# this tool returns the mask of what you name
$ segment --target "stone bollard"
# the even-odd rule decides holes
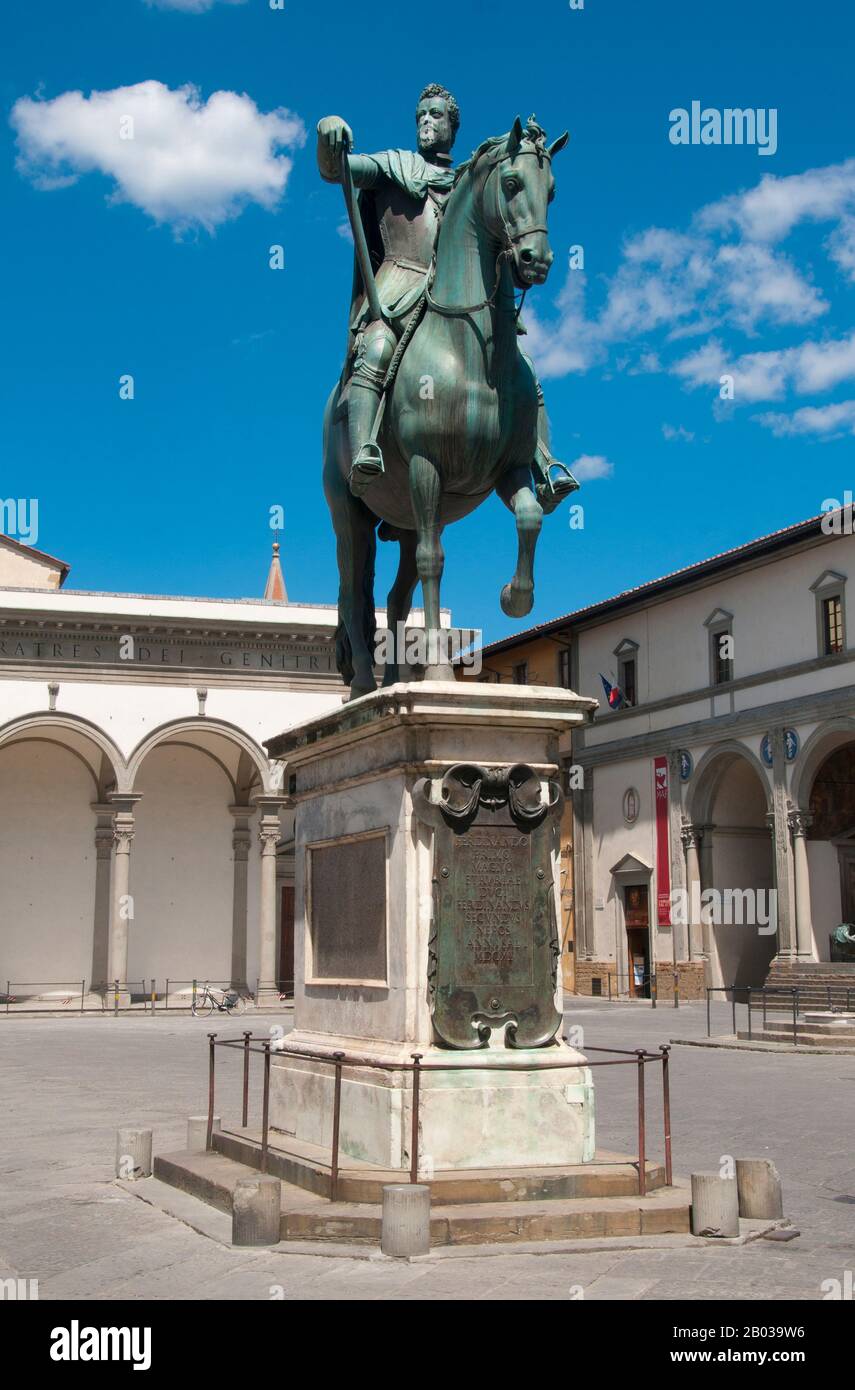
[[[383,1186],[381,1250],[386,1256],[405,1257],[428,1253],[430,1242],[430,1186],[423,1184],[397,1184]]]
[[[737,1159],[736,1163],[739,1207],[739,1215],[745,1218],[778,1219],[783,1217],[783,1202],[781,1178],[773,1162],[766,1159]]]
[[[117,1130],[115,1171],[117,1179],[134,1180],[151,1176],[152,1172],[152,1130],[126,1127]]]
[[[238,1246],[264,1246],[278,1243],[280,1239],[281,1186],[279,1178],[260,1175],[256,1177],[238,1179],[233,1194],[232,1221],[232,1244]]]
[[[736,1178],[723,1178],[717,1173],[693,1173],[691,1177],[692,1219],[693,1235],[724,1238],[739,1236],[739,1202]]]
[[[206,1152],[208,1115],[188,1117],[187,1126],[187,1151],[192,1152]],[[218,1132],[221,1127],[221,1117],[214,1115],[213,1120],[213,1132]]]

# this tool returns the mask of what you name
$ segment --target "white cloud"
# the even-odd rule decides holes
[[[192,13],[199,13],[209,10],[219,0],[145,0],[147,6],[162,9],[170,9]],[[248,0],[222,0],[222,3],[237,5],[244,4]]]
[[[278,150],[301,147],[307,134],[300,118],[282,108],[263,114],[248,95],[225,91],[214,92],[205,102],[192,84],[173,90],[155,80],[86,96],[75,90],[46,101],[21,98],[13,106],[10,120],[18,135],[18,168],[40,188],[49,190],[76,182],[81,175],[95,170],[115,180],[111,202],[131,202],[159,222],[172,224],[177,230],[199,225],[211,231],[220,223],[236,216],[250,201],[272,210],[281,199],[293,162]],[[126,131],[131,117],[133,138],[121,138]]]
[[[735,230],[748,240],[772,242],[782,240],[802,221],[818,222],[838,219],[848,211],[855,211],[855,158],[843,163],[784,177],[765,175],[754,188],[727,197],[702,209],[697,218],[698,225],[705,230],[727,231]]]
[[[855,379],[855,331],[846,338],[821,342],[808,341],[789,349],[728,356],[718,340],[712,339],[700,349],[674,364],[671,370],[691,388],[718,386],[722,375],[726,373],[734,376],[736,403],[745,403],[781,399],[789,389],[802,395],[831,389],[847,380]]]
[[[525,351],[535,359],[541,379],[560,377],[573,372],[584,372],[605,355],[602,346],[597,342],[594,327],[586,318],[584,303],[586,277],[582,271],[571,271],[557,298],[557,306],[560,316],[557,321],[541,322],[527,300],[524,319],[528,334],[522,345]]]
[[[695,440],[695,433],[682,426],[673,426],[666,422],[662,424],[662,433],[666,441],[672,442],[676,441],[689,443]]]
[[[592,455],[582,455],[570,465],[571,471],[579,482],[612,477],[615,465],[604,456]]]
[[[828,305],[816,289],[799,274],[787,256],[754,244],[739,243],[721,246],[715,257],[715,268],[719,272],[718,299],[726,309],[728,321],[749,333],[760,319],[775,324],[801,324],[812,320],[826,312]]]
[[[776,437],[800,437],[813,435],[821,439],[828,439],[847,434],[855,435],[855,399],[822,407],[804,407],[791,414],[769,412],[753,417],[758,423],[771,430]]]

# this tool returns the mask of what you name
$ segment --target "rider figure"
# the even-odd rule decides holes
[[[318,124],[318,162],[320,173],[327,182],[342,182],[341,159],[347,157],[354,187],[360,189],[359,212],[365,228],[377,289],[389,322],[371,318],[358,267],[355,272],[345,376],[348,428],[352,463],[350,490],[359,497],[384,470],[382,453],[372,434],[380,401],[383,382],[397,344],[421,296],[429,270],[444,203],[455,182],[451,154],[460,119],[457,101],[444,87],[432,83],[423,90],[416,109],[418,152],[389,150],[370,155],[352,155],[353,135],[347,124],[337,116],[324,117]],[[539,382],[538,446],[531,462],[537,497],[545,511],[551,511],[577,485],[565,466],[552,459],[548,449],[548,426]]]

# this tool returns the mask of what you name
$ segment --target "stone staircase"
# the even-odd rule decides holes
[[[790,991],[798,988],[798,1009],[855,1008],[855,962],[788,962],[772,961],[765,984],[770,989]],[[792,1009],[791,997],[782,994],[778,997],[767,995],[767,1012],[773,1009]],[[759,995],[754,1006],[760,1007]]]
[[[647,1194],[638,1196],[638,1163],[627,1156],[599,1152],[592,1164],[519,1170],[469,1170],[430,1177],[432,1246],[687,1233],[690,1229],[690,1195],[687,1185],[666,1186],[664,1168],[655,1161],[645,1164]],[[283,1135],[272,1136],[266,1171],[281,1181],[281,1240],[380,1243],[382,1185],[408,1181],[407,1173],[382,1170],[346,1156],[339,1174],[336,1201],[330,1201],[332,1177],[326,1152]],[[239,1179],[256,1175],[261,1163],[260,1133],[250,1128],[214,1132],[212,1152],[162,1154],[154,1160],[154,1177],[230,1214],[235,1186]]]

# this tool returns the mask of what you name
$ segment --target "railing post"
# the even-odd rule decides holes
[[[250,1040],[252,1035],[251,1031],[244,1031],[244,1060],[243,1085],[242,1126],[245,1130],[248,1126],[249,1069],[250,1063]]]
[[[6,1012],[8,1015],[10,1009],[11,989],[11,981],[7,980],[6,991]]]
[[[195,1011],[196,1003],[197,981],[194,977],[192,984],[191,1009]]]
[[[747,987],[748,993],[748,1040],[752,1041],[752,1016],[751,1012],[752,1004],[752,987]]]
[[[679,1009],[679,974],[675,966],[674,973],[674,1008]]]
[[[118,1015],[119,985],[118,978],[114,982],[114,1018]]]
[[[608,997],[610,1003],[612,996],[611,985],[611,973],[610,970],[607,974],[608,988]]]
[[[657,977],[655,973],[651,973],[650,977],[651,995],[651,1005],[654,1010],[657,1006]]]
[[[706,993],[707,1019],[707,1036],[711,1037],[711,987],[706,986]]]
[[[736,986],[731,986],[732,1004],[732,1031],[735,1038],[737,1032],[736,1011]]]
[[[84,1012],[85,985],[85,977],[81,983],[81,1014],[85,1013]]]
[[[167,976],[165,986],[165,1008],[168,1009],[169,991],[169,979]]]
[[[638,1143],[639,1185],[639,1196],[644,1197],[646,1193],[646,1145],[645,1122],[645,1088],[644,1075],[645,1055],[643,1049],[636,1049],[638,1070]]]
[[[670,1092],[669,1059],[670,1047],[666,1045],[659,1045],[662,1056],[663,1115],[664,1127],[665,1157],[665,1176],[666,1186],[672,1186],[672,1153],[671,1130]]]
[[[793,1045],[797,1046],[797,1022],[798,1000],[798,988],[793,990]]]
[[[264,1042],[264,1070],[263,1093],[262,1122],[262,1135],[260,1169],[263,1174],[267,1172],[269,1137],[269,1102],[270,1080],[270,1064],[271,1058],[269,1042]]]
[[[767,988],[764,984],[762,988],[763,1018],[763,1029],[766,1030],[767,1022]]]
[[[412,1109],[411,1142],[411,1173],[410,1180],[412,1184],[418,1184],[419,1138],[420,1073],[420,1065],[422,1054],[412,1053],[413,1066]]]
[[[215,1096],[215,1047],[216,1033],[209,1033],[209,1082],[208,1115],[206,1135],[206,1151],[210,1151],[212,1147],[212,1142]]]
[[[338,1193],[339,1159],[340,1110],[341,1100],[342,1062],[345,1054],[340,1052],[333,1053],[335,1064],[334,1094],[330,1187],[330,1200],[335,1203]]]

